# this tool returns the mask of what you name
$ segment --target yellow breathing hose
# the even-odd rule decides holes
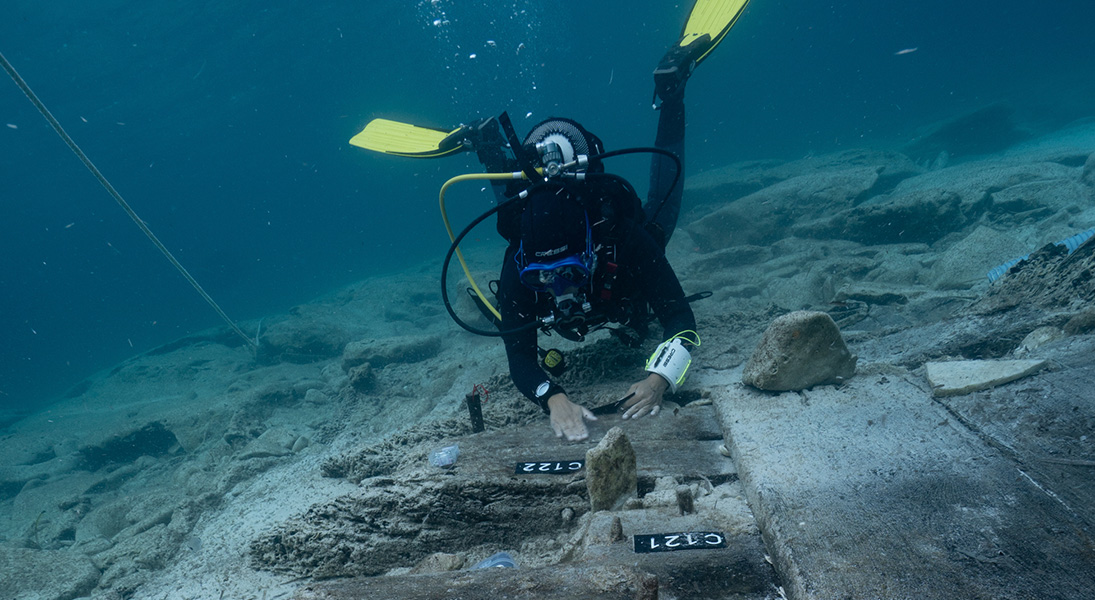
[[[523,172],[513,172],[511,173],[477,173],[458,175],[445,182],[440,189],[439,196],[440,209],[442,218],[451,241],[455,242],[455,236],[446,212],[445,199],[446,192],[451,185],[463,181],[486,180],[513,180],[527,178]],[[458,246],[455,253],[473,290],[482,302],[496,318],[501,319],[500,313],[488,299],[479,287],[472,276]]]

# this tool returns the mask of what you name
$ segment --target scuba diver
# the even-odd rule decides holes
[[[681,178],[674,176],[675,164],[663,154],[653,156],[650,192],[646,206],[640,206],[633,190],[622,181],[589,177],[580,184],[567,183],[540,187],[527,196],[523,210],[507,224],[505,214],[499,214],[499,229],[518,233],[505,253],[498,296],[503,335],[512,379],[519,390],[548,413],[554,434],[576,442],[589,437],[584,420],[597,420],[590,409],[572,402],[564,389],[550,379],[540,365],[536,328],[526,327],[531,321],[549,322],[551,331],[578,342],[593,330],[609,322],[628,327],[643,338],[651,309],[666,334],[659,353],[671,343],[678,354],[677,361],[647,365],[648,376],[630,386],[621,408],[624,419],[658,414],[664,392],[682,384],[689,359],[686,347],[698,343],[694,316],[679,282],[663,251],[674,230],[682,196]],[[603,153],[599,140],[575,122],[553,118],[537,126],[525,141],[525,148],[549,149],[540,155],[542,168],[550,168],[550,152],[561,151],[562,161],[571,162],[568,157]],[[682,154],[684,127],[683,79],[679,85],[659,87],[661,101],[657,147]],[[587,169],[594,172],[600,166],[592,163]]]
[[[351,143],[373,150],[404,156],[430,158],[472,150],[490,173],[452,178],[441,190],[442,217],[447,186],[460,178],[491,179],[498,204],[455,236],[449,226],[452,243],[442,270],[442,294],[449,313],[458,324],[474,333],[504,338],[511,378],[518,390],[548,414],[555,435],[575,442],[588,438],[586,420],[596,420],[595,412],[622,410],[624,420],[658,414],[665,391],[676,392],[683,383],[691,360],[689,349],[701,344],[689,302],[705,295],[686,296],[664,252],[675,229],[682,202],[685,119],[684,89],[693,69],[717,46],[738,18],[749,0],[697,0],[678,40],[662,58],[654,72],[654,107],[660,112],[654,147],[606,151],[600,139],[574,120],[552,117],[536,125],[523,141],[518,138],[507,114],[480,120],[447,133],[381,120],[372,121]],[[542,351],[536,341],[539,330],[577,342],[603,327],[631,346],[645,338],[652,315],[664,330],[661,343],[645,365],[646,377],[634,383],[618,402],[594,411],[573,402],[568,394],[549,374],[558,374],[559,351]],[[457,245],[471,229],[496,212],[498,232],[509,242],[495,289],[497,308],[481,292],[465,266],[473,300],[496,329],[478,330],[459,318],[449,302],[446,281],[449,263],[454,253],[464,262]],[[652,153],[649,191],[644,204],[628,181],[605,171],[604,159],[637,152]]]

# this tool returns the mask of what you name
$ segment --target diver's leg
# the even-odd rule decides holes
[[[650,190],[645,208],[648,229],[666,245],[673,233],[680,213],[684,175],[683,171],[685,118],[683,99],[685,85],[697,65],[706,58],[728,33],[748,3],[748,0],[740,2],[695,2],[679,40],[670,47],[654,70],[654,106],[661,100],[656,146],[676,153],[682,162],[681,172],[674,183],[676,161],[656,154],[652,162]]]
[[[660,154],[654,154],[652,159],[649,192],[644,208],[647,219],[647,228],[663,246],[667,245],[675,229],[680,211],[683,193],[684,171],[684,157],[685,111],[682,91],[661,103],[655,147],[675,153],[681,162],[680,174],[677,170],[677,163],[670,157]]]
[[[521,168],[510,150],[501,130],[498,119],[493,117],[475,121],[466,127],[467,133],[464,141],[470,144],[488,173],[502,173],[513,172]],[[511,204],[498,212],[496,229],[501,236],[512,243],[516,243],[520,233],[520,216],[523,207]],[[522,190],[520,182],[510,179],[491,181],[490,185],[497,203],[501,204]]]

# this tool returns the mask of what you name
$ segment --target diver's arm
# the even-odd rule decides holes
[[[584,420],[597,420],[589,409],[571,402],[564,389],[553,382],[540,367],[537,346],[537,329],[532,327],[527,328],[503,336],[512,380],[519,391],[549,415],[551,427],[557,437],[564,437],[570,441],[580,441],[588,438],[588,432]],[[500,283],[499,297],[503,331],[513,331],[532,323],[535,318],[535,294],[519,283],[517,270],[513,255],[515,250],[512,246],[507,251]]]
[[[639,231],[633,239],[633,248],[639,279],[644,287],[650,305],[664,330],[663,338],[667,341],[682,332],[696,330],[695,319],[678,279],[659,245],[644,231]],[[646,378],[633,384],[628,392],[632,397],[625,406],[623,418],[627,419],[658,414],[664,393],[670,386],[668,381],[657,373],[649,373]]]
[[[535,294],[520,284],[516,263],[513,258],[517,250],[513,245],[506,250],[502,272],[500,277],[498,297],[502,331],[514,331],[502,336],[505,345],[511,378],[520,392],[547,412],[547,395],[537,398],[536,391],[544,382],[551,383],[539,365],[537,349],[537,329],[529,326],[535,319]],[[559,389],[551,393],[563,390]]]
[[[588,432],[584,420],[597,420],[590,410],[571,401],[562,387],[554,383],[539,366],[536,341],[536,328],[531,328],[502,337],[505,343],[511,378],[518,390],[548,414],[551,426],[556,436],[572,441],[580,441],[588,438]],[[531,322],[523,317],[517,306],[504,301],[502,315],[503,330],[509,330]],[[526,311],[524,315],[531,315],[531,311]]]

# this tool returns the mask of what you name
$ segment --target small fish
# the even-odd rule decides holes
[[[903,55],[912,53],[917,51],[919,47],[913,47],[909,48],[906,48],[895,52],[895,55]]]

